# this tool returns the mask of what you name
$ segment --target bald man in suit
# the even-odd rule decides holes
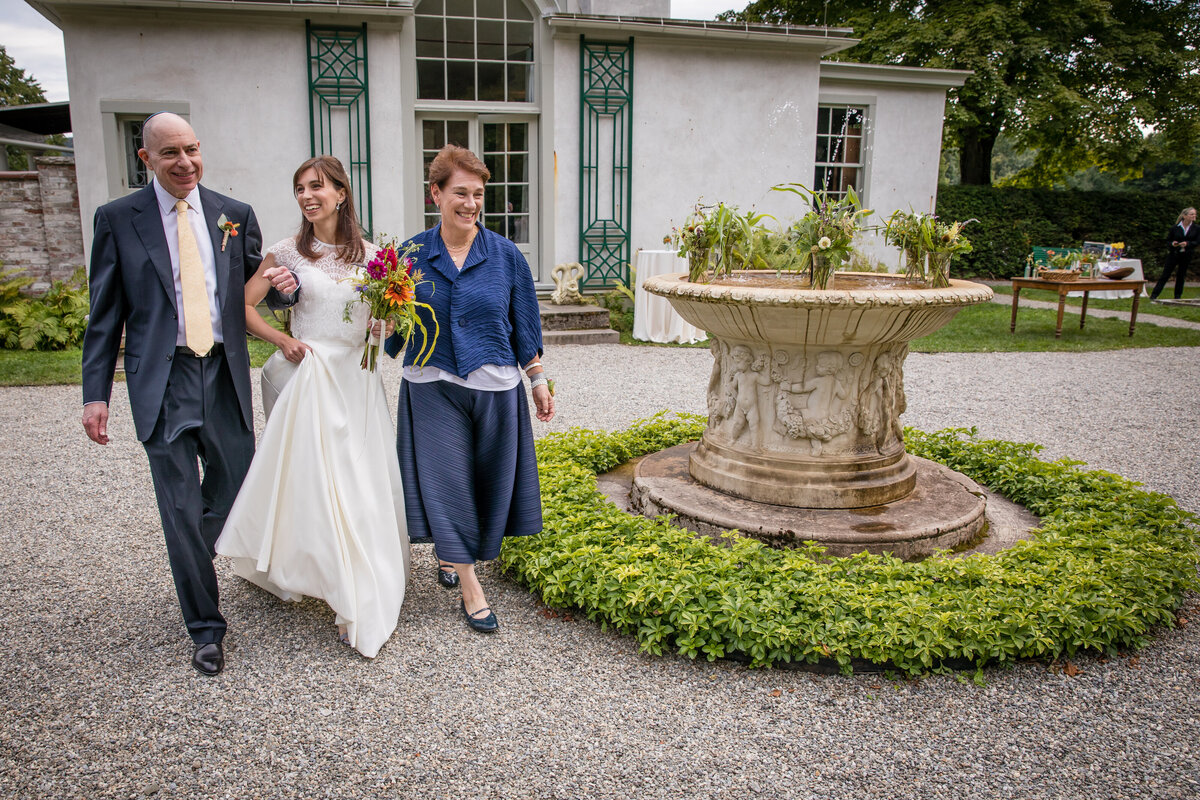
[[[83,347],[83,424],[88,437],[102,446],[108,443],[108,406],[122,330],[125,334],[125,374],[136,432],[148,456],[172,573],[186,628],[193,642],[192,667],[207,676],[223,670],[225,621],[218,608],[218,586],[213,562],[214,546],[252,458],[254,446],[250,368],[245,329],[244,286],[261,264],[261,233],[251,206],[199,186],[203,171],[199,142],[189,123],[175,114],[159,113],[146,120],[139,156],[155,176],[148,187],[100,207],[95,214],[90,270],[91,313]]]

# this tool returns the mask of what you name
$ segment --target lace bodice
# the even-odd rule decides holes
[[[362,345],[369,320],[369,310],[366,304],[356,302],[352,307],[351,322],[344,321],[344,312],[348,303],[357,299],[358,295],[353,288],[353,279],[361,268],[359,264],[349,264],[339,259],[335,247],[318,242],[316,247],[321,256],[314,261],[302,256],[297,250],[294,238],[288,238],[277,243],[268,250],[280,264],[295,270],[300,277],[302,288],[293,311],[291,326],[292,335],[301,341],[331,341]],[[379,248],[365,241],[365,260],[370,260]]]

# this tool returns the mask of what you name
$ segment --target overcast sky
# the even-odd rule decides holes
[[[68,99],[62,35],[58,29],[22,0],[0,0],[0,42],[19,67],[39,82],[49,101],[62,101]],[[715,15],[731,8],[743,8],[749,0],[671,0],[673,18],[711,20]]]

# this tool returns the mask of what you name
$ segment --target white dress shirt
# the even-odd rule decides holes
[[[189,206],[188,215],[205,272],[205,279],[212,322],[214,342],[223,342],[223,334],[217,294],[216,268],[212,240],[208,231],[198,188],[196,186],[185,199]],[[152,182],[156,195],[170,256],[174,283],[178,325],[177,336],[177,346],[186,345],[185,322],[182,310],[183,304],[179,262],[178,229],[178,216],[175,206],[178,199],[166,191],[154,178]]]

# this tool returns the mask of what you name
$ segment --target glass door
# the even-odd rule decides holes
[[[420,121],[423,152],[422,188],[424,200],[424,222],[427,229],[441,221],[425,181],[429,165],[443,145],[454,144],[468,148],[480,156],[492,176],[486,186],[482,220],[485,227],[513,241],[529,262],[536,281],[539,270],[536,256],[537,228],[536,183],[533,164],[535,124],[527,119],[489,115],[454,118],[425,118]]]

